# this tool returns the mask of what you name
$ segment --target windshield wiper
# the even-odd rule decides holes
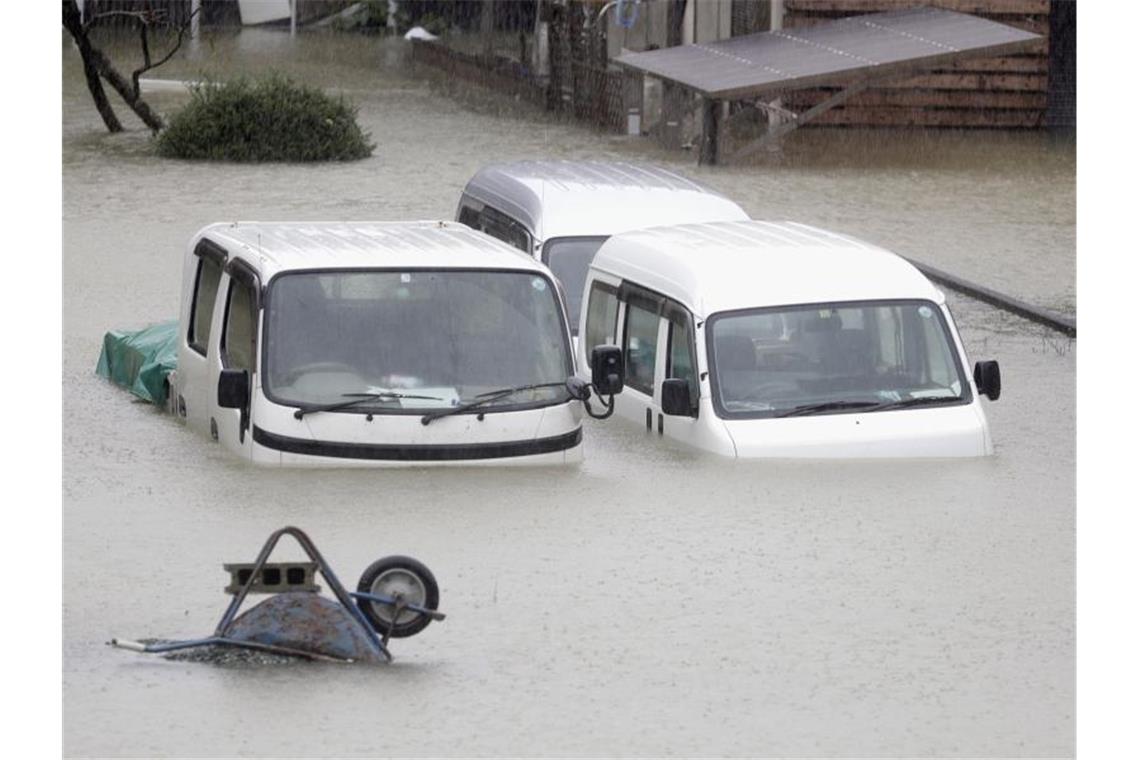
[[[871,408],[880,406],[882,402],[872,401],[831,401],[797,406],[785,412],[775,415],[777,417],[786,417],[808,415],[834,410]]]
[[[341,395],[349,400],[322,405],[301,406],[294,413],[294,417],[299,420],[309,413],[333,411],[352,406],[369,400],[392,399],[417,399],[442,401],[442,398],[433,396],[405,394],[394,392],[366,392],[362,393],[345,393]]]
[[[421,417],[421,423],[426,426],[436,419],[460,413],[478,407],[523,391],[543,388],[566,387],[566,381],[536,384],[500,389],[477,395],[471,400],[453,407],[430,412]]]
[[[940,404],[955,401],[962,400],[957,396],[937,396],[935,397],[922,397],[883,402],[869,401],[836,401],[802,405],[774,416],[783,417],[809,415],[829,411],[849,409],[860,409],[870,412]]]
[[[925,397],[917,397],[882,403],[876,407],[873,411],[887,410],[928,405],[933,405],[962,400],[960,396],[929,396]]]

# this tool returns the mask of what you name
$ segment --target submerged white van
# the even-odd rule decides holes
[[[998,399],[1001,375],[996,362],[978,362],[971,376],[969,362],[942,293],[905,259],[868,243],[800,224],[752,221],[663,227],[614,235],[600,249],[590,265],[584,290],[578,354],[580,373],[589,371],[588,346],[621,345],[625,360],[624,391],[614,399],[616,415],[700,449],[734,457],[966,457],[992,454],[993,444],[980,396]]]
[[[559,463],[580,460],[584,387],[574,376],[574,361],[564,306],[549,270],[534,259],[461,224],[434,221],[402,223],[230,223],[207,226],[190,241],[185,257],[176,369],[169,377],[171,407],[190,427],[204,433],[247,460],[266,465],[343,465],[407,463]],[[620,392],[620,375],[615,373],[609,392]]]
[[[563,286],[573,331],[577,329],[582,291],[588,265],[602,243],[611,235],[640,228],[681,223],[744,220],[750,218],[739,205],[711,188],[678,173],[652,165],[622,162],[535,160],[486,165],[472,177],[464,189],[457,210],[457,220],[498,238],[546,263]]]

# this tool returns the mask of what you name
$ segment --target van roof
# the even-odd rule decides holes
[[[447,221],[416,221],[412,222],[248,222],[218,223],[205,228],[190,242],[193,247],[201,237],[208,237],[230,253],[246,260],[260,272],[264,283],[280,271],[301,269],[426,267],[431,268],[505,269],[546,272],[545,268],[528,255],[493,238],[457,222]]]
[[[531,160],[486,165],[465,186],[464,194],[492,206],[523,223],[540,240],[566,236],[611,235],[629,230],[674,223],[743,220],[749,217],[740,206],[711,188],[676,172],[653,165],[624,162],[549,160]]]
[[[672,297],[702,317],[720,311],[768,306],[860,300],[920,298],[942,303],[945,297],[915,267],[900,256],[858,239],[793,222],[750,221],[681,225],[628,232],[610,238],[596,254],[591,267]]]

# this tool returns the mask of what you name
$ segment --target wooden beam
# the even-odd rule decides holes
[[[975,72],[943,73],[924,74],[897,79],[888,83],[876,84],[876,87],[897,88],[901,89],[914,88],[958,90],[971,90],[994,91],[999,90],[1044,92],[1047,88],[1047,74],[995,74]]]
[[[924,4],[941,9],[978,15],[1032,15],[1049,13],[1049,0],[927,0]],[[786,13],[843,13],[860,14],[913,8],[916,4],[915,0],[785,0]]]
[[[823,114],[815,120],[815,125],[824,126],[938,127],[981,128],[1020,128],[1031,129],[1044,127],[1044,109],[938,109],[874,107],[870,108],[838,108]]]
[[[1042,109],[1046,107],[1046,92],[1009,92],[929,90],[873,89],[856,95],[845,104],[846,108],[883,106],[919,108],[927,107],[954,108]],[[830,91],[822,90],[790,92],[784,99],[790,108],[808,108],[822,101]]]
[[[1034,54],[1025,56],[992,57],[963,60],[947,66],[935,73],[964,72],[1030,73],[1035,74],[1046,74],[1048,70],[1048,60],[1047,55]]]

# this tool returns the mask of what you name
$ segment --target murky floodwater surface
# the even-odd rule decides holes
[[[158,161],[126,108],[127,135],[106,136],[88,97],[75,51],[64,49],[64,534],[65,751],[70,756],[603,754],[1059,756],[1074,748],[1074,342],[965,298],[950,296],[971,359],[996,358],[1003,364],[1004,396],[989,408],[997,455],[974,461],[737,463],[694,454],[617,421],[587,424],[586,463],[569,469],[430,469],[307,472],[252,469],[92,373],[103,333],[176,316],[184,244],[199,227],[215,221],[451,218],[462,185],[484,162],[544,157],[648,159],[696,175],[736,199],[755,217],[799,220],[855,235],[1058,311],[1075,313],[1074,148],[1037,134],[802,133],[783,152],[747,167],[697,168],[692,155],[547,119],[543,114],[470,87],[451,89],[430,71],[413,72],[402,63],[402,44],[369,39],[242,32],[209,40],[161,69],[161,77],[189,78],[282,68],[300,79],[351,94],[378,146],[373,158],[352,164],[243,166]],[[209,634],[225,606],[223,562],[251,561],[268,533],[287,523],[306,528],[347,585],[382,554],[411,553],[435,571],[447,620],[393,646],[395,665],[375,668],[302,664],[261,668],[213,667],[108,649],[108,638]],[[171,110],[182,96],[157,95],[152,104]]]

